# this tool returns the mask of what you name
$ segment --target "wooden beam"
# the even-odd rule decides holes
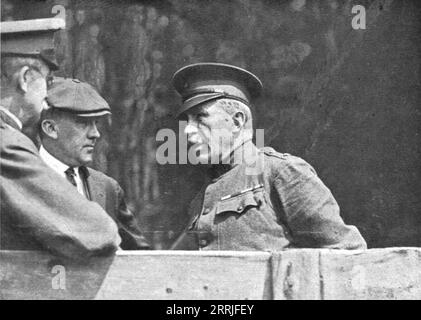
[[[386,249],[374,249],[363,251],[350,251],[342,250],[338,251],[330,250],[321,250],[320,255],[320,272],[323,278],[322,282],[323,286],[322,290],[324,294],[323,299],[334,300],[344,299],[348,300],[361,299],[370,299],[374,300],[385,299],[421,299],[421,248],[388,248]]]
[[[388,248],[357,251],[318,249],[297,249],[271,253],[267,252],[197,251],[120,251],[113,257],[92,259],[83,264],[68,261],[39,252],[19,251],[0,251],[0,299],[196,299],[237,300],[256,299],[421,299],[421,248]]]
[[[270,253],[224,252],[160,251],[133,251],[119,252],[115,257],[106,259],[94,259],[83,265],[73,263],[35,252],[2,251],[0,255],[0,299],[7,299],[240,299],[271,299],[271,277],[269,263]],[[65,289],[53,289],[58,276],[55,272],[61,268],[65,269]]]
[[[273,295],[275,300],[317,300],[321,299],[320,284],[319,255],[319,250],[305,249],[294,249],[280,252],[274,252],[271,260],[273,279]]]

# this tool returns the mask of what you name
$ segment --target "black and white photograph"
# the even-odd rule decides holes
[[[166,319],[222,316],[248,318],[258,315],[256,300],[421,300],[421,1],[414,0],[1,0],[0,205],[0,300],[166,300],[156,315]]]

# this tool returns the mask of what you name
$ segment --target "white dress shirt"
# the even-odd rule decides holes
[[[67,178],[65,172],[69,167],[69,166],[65,164],[53,156],[41,145],[39,152],[40,155],[44,162],[56,172],[61,176],[67,180]],[[86,196],[83,182],[79,174],[79,167],[74,167],[75,175],[75,179],[77,187],[78,192],[83,195]]]
[[[61,176],[67,180],[67,177],[65,171],[70,167],[60,161],[53,156],[41,145],[39,152],[40,155],[44,162],[56,172]],[[74,167],[75,175],[75,179],[77,186],[77,188],[78,192],[86,197],[85,191],[83,183],[79,174],[79,167]],[[121,247],[119,246],[117,251],[122,251]]]

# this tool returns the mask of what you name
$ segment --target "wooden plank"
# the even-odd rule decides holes
[[[215,252],[171,251],[133,251],[119,252],[115,257],[106,259],[94,259],[83,265],[73,263],[35,252],[1,251],[0,256],[0,299],[271,299],[271,278],[269,262],[270,254],[262,252]],[[53,289],[53,282],[56,286],[58,274],[53,273],[54,266],[63,266],[65,271],[65,289]]]
[[[44,253],[17,251],[0,251],[0,299],[221,299],[406,299],[421,299],[421,248],[389,248],[361,251],[296,249],[273,253],[261,252],[131,251],[119,252],[114,257],[93,259],[83,264],[62,260]]]
[[[269,290],[271,277],[269,266],[270,253],[222,252],[202,252],[182,251],[176,252],[159,251],[145,254],[141,251],[130,256],[126,255],[120,255],[113,264],[99,293],[97,298],[114,299],[122,299],[123,297],[141,299],[271,299]],[[138,259],[143,256],[148,259]]]
[[[0,251],[0,299],[94,299],[108,271],[109,267],[113,262],[114,258],[93,259],[83,264],[76,263],[57,258],[47,254],[33,251]]]
[[[375,300],[379,299],[421,299],[421,248],[387,248],[385,249],[372,249],[364,251],[326,250],[321,250],[320,263],[321,269],[323,299],[333,300],[334,299],[371,299]]]
[[[320,293],[319,264],[319,250],[305,249],[293,249],[280,252],[274,252],[272,256],[271,262],[273,277],[273,296],[275,300],[317,300],[321,298]]]

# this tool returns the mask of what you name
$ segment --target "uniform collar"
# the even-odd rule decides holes
[[[20,130],[22,130],[22,123],[17,116],[16,116],[6,108],[0,105],[0,112],[2,112],[8,116],[16,125],[19,129]]]
[[[229,157],[229,161],[225,161],[226,163],[221,164],[211,165],[208,171],[208,174],[211,179],[219,179],[223,175],[235,167],[242,164],[246,165],[250,165],[254,162],[254,158],[257,158],[258,150],[250,138],[247,140],[243,141],[237,145],[231,153]]]

